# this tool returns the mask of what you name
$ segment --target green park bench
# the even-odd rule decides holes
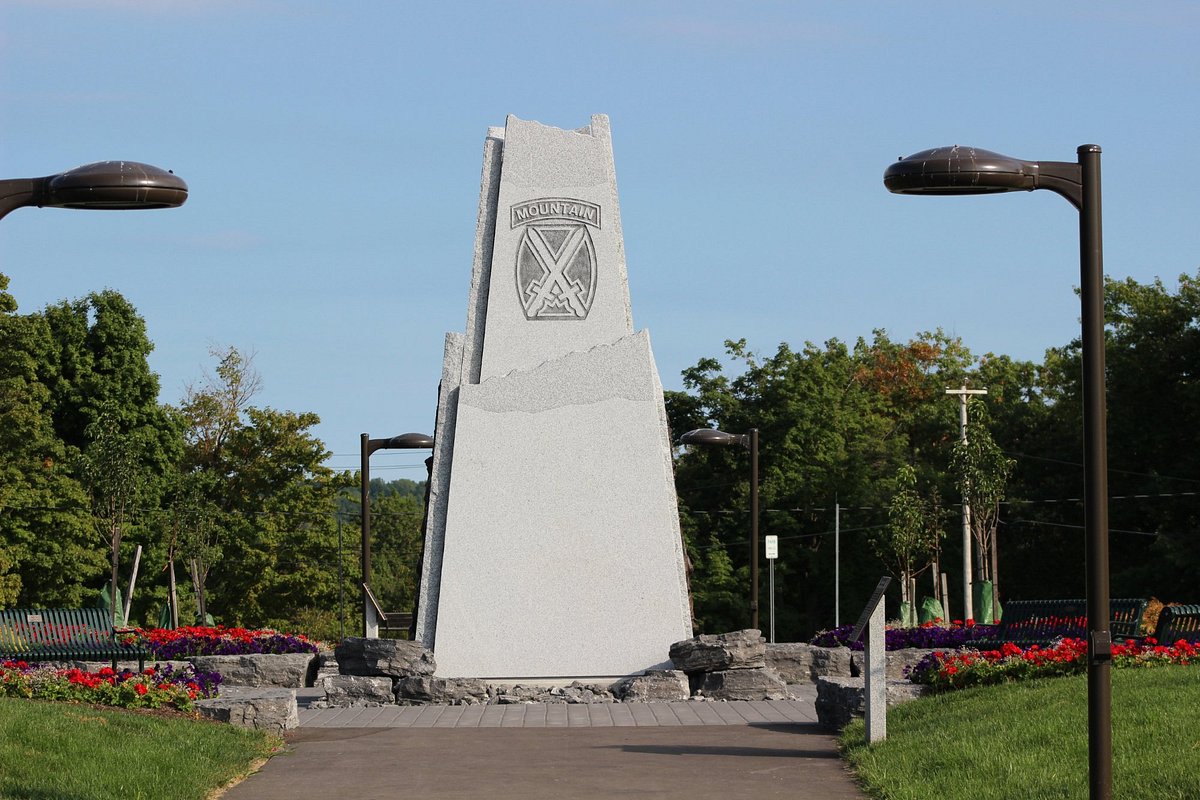
[[[1200,605],[1180,605],[1178,606],[1166,606],[1161,610],[1153,637],[1161,645],[1172,645],[1182,639],[1191,643],[1200,642]]]
[[[104,608],[80,609],[16,609],[0,610],[0,659],[33,662],[46,662],[71,660],[90,661],[110,660],[115,671],[118,659],[138,659],[139,671],[143,670],[148,650],[137,645],[123,643],[109,616],[110,612]]]
[[[993,637],[973,643],[977,647],[985,648],[1010,643],[1023,647],[1034,645],[1045,646],[1060,638],[1087,638],[1087,602],[1081,599],[1062,600],[1012,600],[1004,603],[1001,620]],[[1146,605],[1145,599],[1110,599],[1110,633],[1114,641],[1138,637],[1141,621]]]

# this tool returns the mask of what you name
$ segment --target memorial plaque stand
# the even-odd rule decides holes
[[[886,739],[887,686],[886,665],[885,616],[883,596],[892,578],[884,576],[880,581],[859,618],[850,638],[851,642],[857,641],[866,628],[866,638],[864,642],[864,684],[865,740],[868,745]]]

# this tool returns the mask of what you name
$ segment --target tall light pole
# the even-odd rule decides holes
[[[891,192],[928,195],[977,194],[1048,189],[1063,196],[1079,211],[1082,338],[1085,487],[1086,586],[1088,618],[1088,671],[1089,797],[1093,800],[1109,800],[1112,795],[1111,691],[1112,642],[1110,633],[1107,463],[1104,349],[1104,281],[1103,276],[1100,147],[1092,143],[1077,147],[1077,162],[1028,162],[977,148],[954,146],[925,150],[891,164],[884,173],[884,184]]]
[[[186,183],[171,172],[151,165],[129,161],[104,161],[85,165],[54,175],[37,178],[0,180],[0,219],[17,208],[28,206],[109,210],[132,210],[177,207],[186,202],[188,191]]]
[[[964,590],[964,621],[974,618],[973,607],[973,584],[971,526],[971,511],[967,495],[964,493],[962,500],[962,535]],[[967,442],[967,400],[970,395],[987,395],[987,389],[968,389],[965,385],[958,389],[945,389],[947,395],[957,395],[960,400],[960,441]]]
[[[416,433],[407,433],[384,439],[371,439],[367,433],[362,433],[360,437],[360,459],[361,547],[361,591],[363,611],[363,638],[377,638],[379,620],[370,588],[371,560],[370,531],[371,523],[369,501],[369,459],[371,454],[380,449],[428,449],[433,447],[435,441],[428,435]]]
[[[712,429],[699,429],[688,432],[679,437],[679,442],[686,445],[719,446],[740,445],[748,448],[750,452],[750,576],[751,586],[750,591],[751,627],[760,630],[759,619],[759,479],[758,473],[759,463],[759,430],[755,428],[744,434],[732,434]]]

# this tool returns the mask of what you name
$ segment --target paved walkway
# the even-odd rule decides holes
[[[636,704],[385,707],[369,709],[310,709],[301,695],[300,728],[287,736],[291,751],[271,759],[263,769],[223,795],[228,800],[296,800],[301,797],[347,797],[359,800],[413,796],[428,800],[591,799],[628,797],[705,799],[740,797],[787,797],[797,800],[862,800],[864,796],[842,764],[833,737],[817,724],[810,687],[802,687],[800,698],[792,701],[643,703]]]

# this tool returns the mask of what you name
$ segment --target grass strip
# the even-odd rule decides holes
[[[202,800],[216,789],[244,775],[279,746],[280,740],[267,734],[181,716],[156,715],[66,703],[0,698],[0,798],[37,798],[43,800]]]
[[[967,689],[925,698],[888,710],[887,739],[869,748],[863,743],[864,731],[861,719],[848,726],[840,738],[844,754],[856,771],[865,790],[880,800],[1001,800],[1082,799],[1088,797],[1087,676],[1080,675]],[[1115,797],[1193,800],[1200,796],[1200,665],[1175,665],[1152,668],[1113,670],[1113,789]]]

